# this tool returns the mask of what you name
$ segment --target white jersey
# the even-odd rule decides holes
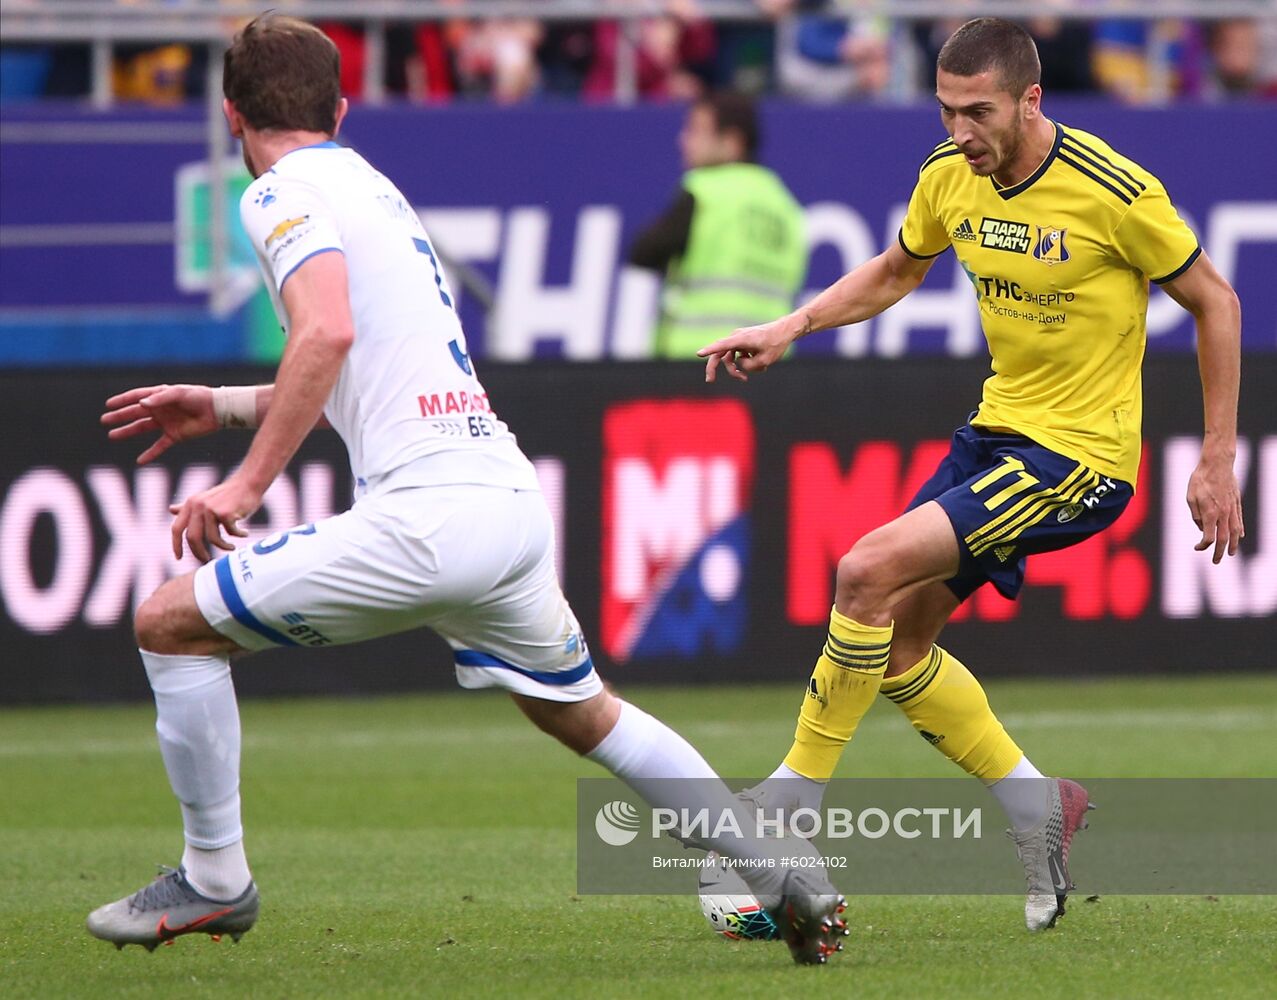
[[[289,152],[247,189],[240,203],[241,219],[256,251],[285,334],[290,326],[280,293],[291,274],[310,257],[329,251],[345,254],[355,337],[323,413],[345,442],[358,485],[374,490],[393,471],[395,487],[473,484],[537,490],[536,473],[504,423],[497,418],[473,369],[449,285],[423,225],[399,190],[355,151],[327,142]]]

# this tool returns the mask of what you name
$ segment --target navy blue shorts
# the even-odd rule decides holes
[[[960,565],[957,575],[945,582],[961,602],[988,580],[1003,596],[1014,600],[1023,585],[1026,556],[1068,547],[1108,527],[1119,517],[1134,494],[1131,485],[1102,475],[1021,435],[980,430],[968,424],[954,432],[948,455],[907,506],[908,511],[934,499],[950,518],[959,543]]]

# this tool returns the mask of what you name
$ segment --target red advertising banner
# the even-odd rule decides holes
[[[749,507],[753,488],[755,455],[752,416],[742,400],[642,400],[609,406],[603,415],[603,538],[601,556],[602,592],[599,627],[604,652],[618,662],[667,654],[732,653],[740,646],[746,625],[745,586],[749,569]]]
[[[806,676],[828,617],[836,562],[857,538],[898,514],[946,451],[948,435],[977,401],[985,365],[945,360],[826,364],[790,361],[747,383],[705,385],[698,365],[483,365],[484,385],[536,465],[558,529],[563,582],[605,676],[617,683],[790,680]],[[1200,447],[1200,385],[1193,360],[1163,357],[1146,362],[1144,456],[1135,498],[1111,529],[1074,548],[1030,558],[1022,598],[1013,604],[985,586],[958,611],[944,642],[988,673],[1044,672],[1066,676],[1158,671],[1271,669],[1277,618],[1277,358],[1249,356],[1245,360],[1236,470],[1244,493],[1247,532],[1238,555],[1213,566],[1183,499]],[[270,378],[257,369],[0,374],[0,421],[32,431],[9,435],[0,462],[0,702],[147,697],[131,634],[132,611],[163,580],[194,567],[170,556],[168,503],[225,476],[247,448],[247,434],[228,432],[172,449],[155,467],[135,467],[136,444],[109,442],[97,421],[101,400],[123,388],[165,379],[239,385]],[[242,694],[386,691],[452,685],[451,658],[441,640],[415,632],[356,648],[261,653],[236,667]],[[349,471],[337,436],[317,431],[268,494],[246,544],[344,509],[350,502]]]

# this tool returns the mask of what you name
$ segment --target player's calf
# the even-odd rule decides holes
[[[606,689],[582,702],[555,702],[511,692],[511,697],[531,722],[543,732],[553,737],[578,754],[584,756],[596,749],[615,726],[621,711],[620,702],[610,690]]]

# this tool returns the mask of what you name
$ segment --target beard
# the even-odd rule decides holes
[[[1025,137],[1024,121],[1018,117],[1002,135],[987,144],[981,154],[984,161],[977,165],[967,164],[975,176],[991,176],[1005,169],[1014,162],[1021,151]]]
[[[995,160],[991,155],[987,173],[992,174],[1004,169],[1016,160],[1024,143],[1024,125],[1022,120],[1017,118],[1010,127],[1000,143],[999,155]]]

